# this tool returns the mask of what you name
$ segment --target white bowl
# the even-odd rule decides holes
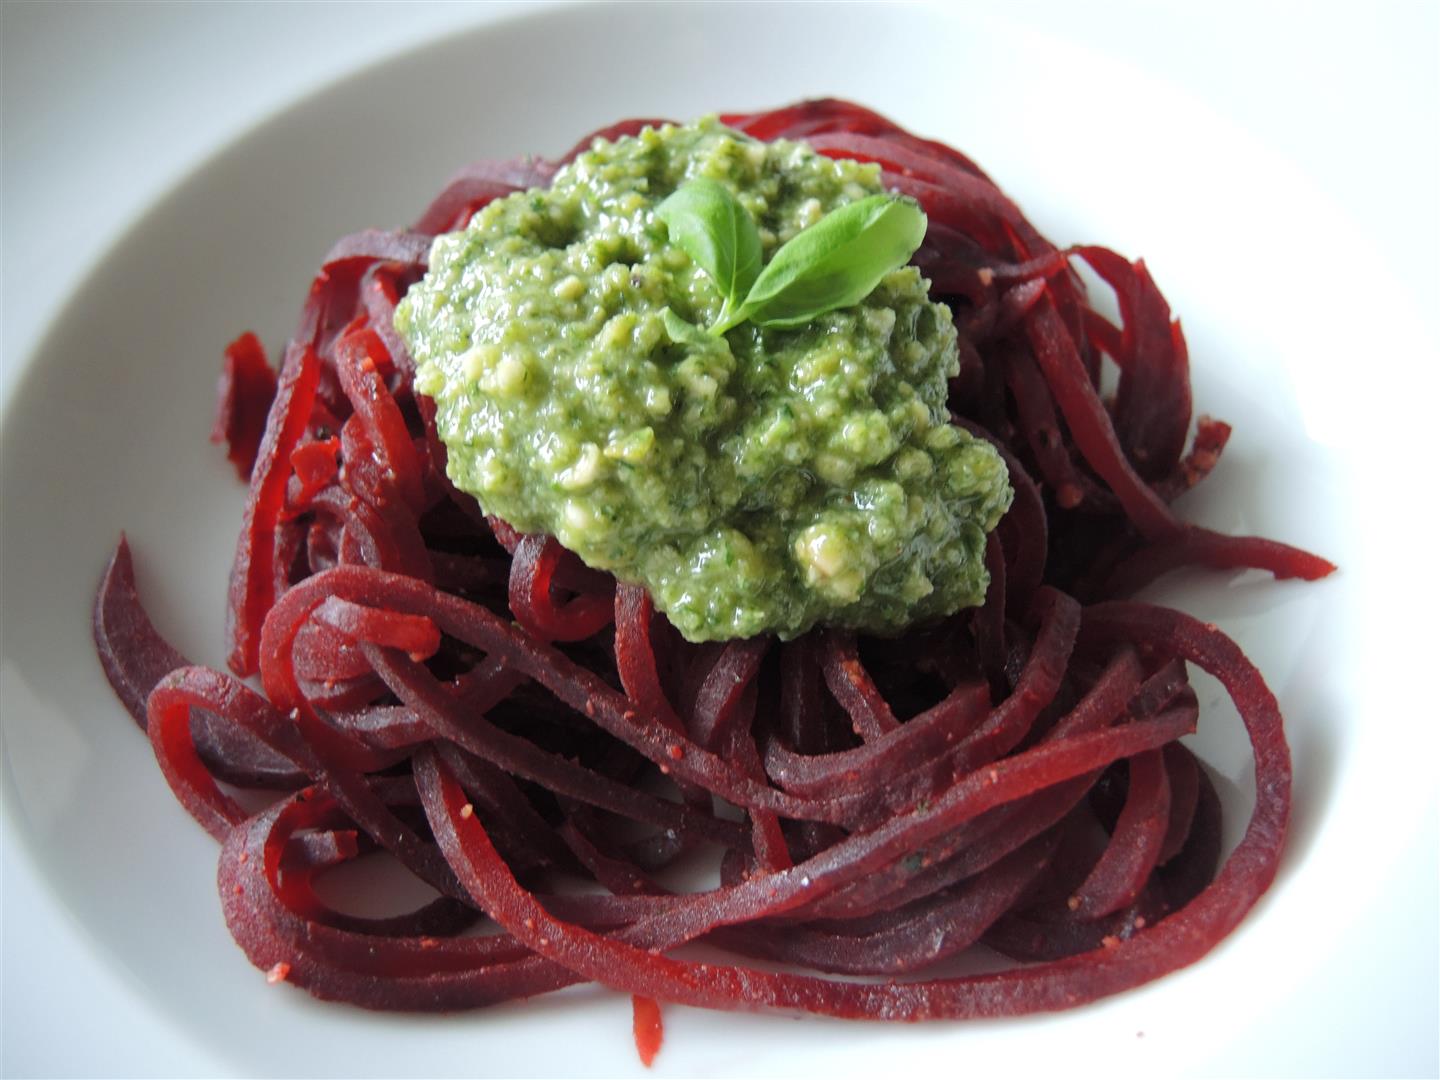
[[[1237,932],[1202,963],[1145,988],[1071,1013],[1012,1021],[899,1027],[669,1009],[659,1071],[681,1075],[929,1071],[1160,1074],[1419,1071],[1435,1067],[1435,973],[1409,954],[1414,941],[1434,959],[1434,705],[1408,688],[1426,670],[1403,659],[1422,635],[1423,533],[1407,523],[1406,446],[1422,423],[1403,358],[1425,347],[1425,325],[1387,269],[1388,246],[1349,219],[1313,178],[1120,41],[1118,59],[1102,57],[1072,21],[1055,34],[993,16],[933,9],[645,6],[564,8],[482,26],[372,66],[295,104],[231,144],[149,208],[81,283],[7,395],[3,433],[3,673],[6,840],[80,929],[86,956],[60,980],[116,969],[147,1011],[124,1060],[194,1071],[301,1075],[634,1073],[628,999],[591,988],[480,1013],[443,1017],[378,1016],[267,985],[228,938],[214,891],[214,845],[172,800],[141,737],[108,690],[89,644],[88,604],[97,575],[122,528],[135,548],[141,589],[162,631],[198,662],[221,663],[224,590],[244,492],[206,438],[220,347],[248,327],[279,346],[327,244],[349,230],[408,221],[455,168],[472,158],[561,152],[582,133],[626,115],[693,116],[835,92],[969,152],[1057,242],[1095,241],[1146,259],[1189,332],[1198,408],[1232,421],[1237,431],[1220,469],[1182,508],[1197,521],[1298,543],[1335,559],[1342,573],[1315,586],[1189,574],[1158,593],[1232,632],[1266,674],[1286,711],[1297,772],[1293,832],[1277,884]],[[1242,816],[1253,785],[1239,728],[1213,688],[1198,745]],[[5,1059],[44,1064],[50,1031],[9,1029]],[[187,1050],[146,1059],[143,1041],[181,1032]],[[1394,978],[1407,982],[1400,1007],[1379,996]],[[29,977],[6,967],[7,999]]]

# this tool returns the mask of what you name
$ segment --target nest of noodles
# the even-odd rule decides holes
[[[724,120],[759,139],[804,139],[823,154],[880,163],[886,186],[919,199],[931,224],[915,260],[957,316],[963,366],[949,393],[955,421],[999,447],[1017,495],[986,551],[992,583],[985,605],[887,642],[822,630],[785,644],[765,638],[697,646],[682,641],[641,591],[586,568],[549,537],[518,535],[449,484],[428,401],[412,393],[412,365],[391,324],[395,303],[423,273],[432,234],[460,227],[489,199],[548,182],[559,162],[482,162],[461,172],[406,233],[361,232],[338,243],[315,280],[277,379],[251,334],[229,347],[215,432],[251,486],[229,592],[230,674],[192,665],[154,631],[139,602],[123,538],[96,598],[95,639],[112,685],[147,734],[177,799],[221,843],[219,883],[226,924],[256,966],[322,997],[379,1009],[444,1010],[481,1006],[592,980],[646,998],[714,1008],[767,1007],[882,1020],[1011,1015],[1069,1007],[1146,982],[1199,958],[1239,922],[1273,878],[1289,814],[1290,766],[1278,707],[1259,673],[1224,634],[1179,612],[1122,598],[1175,565],[1263,568],[1280,577],[1319,578],[1334,568],[1319,557],[1259,538],[1225,536],[1178,521],[1168,503],[1211,471],[1230,429],[1203,416],[1187,450],[1192,405],[1184,337],[1145,267],[1098,247],[1055,249],[968,158],[855,105],[828,99]],[[1242,841],[1221,867],[1220,804],[1203,768],[1179,740],[1198,723],[1186,663],[1213,673],[1234,699],[1255,751],[1257,804]],[[387,851],[436,895],[419,909],[379,919],[346,914],[322,900],[316,880],[336,866]],[[937,977],[935,967],[978,943],[1019,962],[1001,972]],[[1090,308],[1071,261],[1079,257],[1116,291],[1120,326]],[[677,893],[669,869],[708,859],[711,887]],[[674,954],[691,941],[721,948],[731,959],[701,964]],[[241,806],[235,787],[277,792],[259,813]],[[1105,357],[1120,369],[1112,402],[1098,392]],[[613,139],[647,123],[631,120],[594,134]],[[263,695],[239,680],[259,673]]]

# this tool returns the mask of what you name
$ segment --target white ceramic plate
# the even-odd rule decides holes
[[[166,1069],[247,1074],[630,1074],[637,1070],[626,999],[591,989],[482,1013],[449,1017],[375,1016],[267,985],[231,942],[217,911],[213,844],[173,802],[143,741],[110,695],[91,653],[87,613],[93,583],[120,528],[132,537],[142,590],[162,631],[200,662],[220,663],[224,586],[243,494],[206,438],[219,347],[248,327],[276,346],[290,328],[310,274],[332,238],[364,226],[403,223],[465,159],[562,151],[581,133],[626,115],[691,116],[841,93],[970,152],[1056,241],[1096,241],[1146,258],[1189,331],[1198,406],[1236,424],[1224,465],[1183,508],[1196,520],[1306,545],[1338,561],[1344,572],[1317,586],[1188,577],[1163,595],[1230,630],[1267,674],[1288,715],[1297,774],[1293,837],[1276,886],[1235,935],[1199,965],[1154,985],[1070,1014],[1004,1022],[894,1027],[669,1009],[659,1072],[686,1075],[805,1072],[853,1075],[963,1067],[970,1073],[1421,1073],[1435,1069],[1434,708],[1406,682],[1423,630],[1411,568],[1422,566],[1423,533],[1408,520],[1407,445],[1418,444],[1429,329],[1391,268],[1395,244],[1347,218],[1321,183],[1136,52],[1098,53],[1086,32],[920,8],[688,7],[568,8],[497,23],[389,60],[294,104],[211,159],[142,215],[74,294],[7,397],[3,434],[3,663],[6,835],[80,928],[92,968],[125,973],[125,988],[147,1007],[125,1059],[144,1062],[143,1042],[181,1033],[186,1051],[155,1050]],[[1199,746],[1241,809],[1253,787],[1236,725],[1219,699]],[[37,1031],[6,1031],[41,1063]],[[7,996],[26,974],[5,971]],[[639,43],[644,63],[620,58]]]

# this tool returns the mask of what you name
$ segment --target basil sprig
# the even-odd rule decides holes
[[[717,336],[747,320],[760,326],[782,328],[800,326],[827,312],[855,305],[870,293],[887,273],[905,264],[924,239],[927,217],[913,199],[896,195],[874,195],[837,209],[784,244],[761,270],[759,233],[749,213],[724,186],[708,179],[686,183],[656,208],[674,242],[715,282],[723,297],[721,313],[707,333]],[[667,311],[669,336],[680,341],[683,321]]]
[[[660,204],[655,213],[666,224],[671,240],[711,277],[720,291],[724,300],[720,317],[722,321],[739,308],[762,270],[762,248],[758,230],[751,215],[726,187],[714,180],[698,179],[682,186]]]

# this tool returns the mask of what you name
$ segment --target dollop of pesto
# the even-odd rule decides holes
[[[704,177],[726,184],[758,223],[765,257],[826,213],[881,190],[879,167],[822,157],[800,142],[758,142],[708,119],[596,144],[558,173],[551,187],[499,199],[477,213],[467,229],[435,238],[428,275],[400,303],[394,323],[417,361],[416,389],[434,399],[453,482],[519,531],[552,534],[589,565],[642,584],[680,632],[692,641],[742,638],[769,632],[789,639],[820,623],[884,634],[982,602],[989,580],[982,561],[986,536],[1012,502],[1007,472],[994,448],[948,422],[945,381],[959,371],[952,315],[912,265],[890,272],[861,303],[787,330],[742,323],[721,336],[670,339],[664,309],[700,327],[715,323],[723,300],[714,284],[670,239],[654,208],[678,187]]]

